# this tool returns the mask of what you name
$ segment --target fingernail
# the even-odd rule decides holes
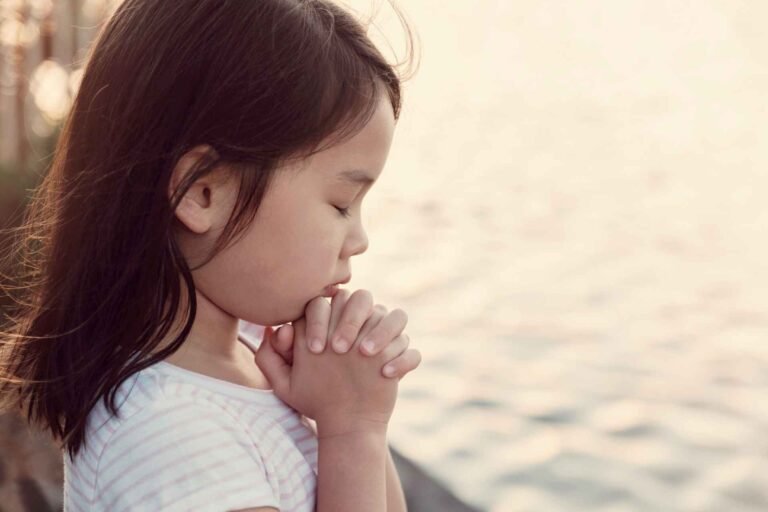
[[[347,341],[340,337],[337,337],[333,342],[334,349],[338,352],[344,352],[348,349],[348,345]]]
[[[383,370],[383,372],[387,377],[391,377],[394,376],[395,372],[395,368],[392,366],[385,366]]]
[[[310,346],[310,350],[315,353],[319,353],[323,350],[323,345],[321,340],[317,338],[315,338],[311,341]]]
[[[365,340],[362,344],[362,348],[367,354],[371,354],[373,353],[375,348],[375,344],[373,340],[367,339],[369,340]]]

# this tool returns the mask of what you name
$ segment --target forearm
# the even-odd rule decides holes
[[[407,512],[407,508],[404,494],[400,480],[390,450],[387,449],[386,484],[387,505],[386,512]]]
[[[386,430],[367,430],[324,437],[321,424],[319,426],[317,512],[387,512],[388,492],[388,482],[387,469],[389,454],[386,439]]]

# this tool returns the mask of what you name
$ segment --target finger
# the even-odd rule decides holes
[[[385,363],[392,361],[398,357],[408,349],[410,344],[410,338],[407,333],[403,333],[394,338],[386,346],[376,357]]]
[[[292,322],[294,342],[293,345],[293,358],[294,362],[299,358],[305,359],[312,353],[309,349],[306,335],[307,331],[307,327],[306,318],[303,316]]]
[[[331,310],[328,327],[328,331],[326,333],[326,337],[330,340],[330,335],[335,332],[336,326],[339,322],[345,305],[349,298],[350,294],[348,290],[342,288],[334,295],[331,301]]]
[[[366,321],[360,331],[357,341],[359,342],[366,339],[368,335],[388,313],[387,308],[380,304],[376,304],[370,317]]]
[[[408,321],[407,315],[403,310],[398,308],[392,311],[377,324],[365,337],[360,345],[361,352],[368,355],[372,355],[376,354],[386,347],[390,342],[402,333],[406,326]]]
[[[345,353],[355,342],[362,327],[366,320],[371,316],[373,309],[373,297],[369,291],[360,289],[354,292],[346,303],[338,321],[329,332],[329,336],[333,349],[338,353]]]
[[[289,388],[290,367],[278,353],[274,351],[272,337],[274,333],[271,326],[265,326],[265,339],[259,346],[254,356],[254,360],[259,368],[265,376],[278,396],[284,396]]]
[[[305,310],[305,316],[307,324],[307,331],[306,335],[309,349],[314,353],[322,353],[325,348],[332,307],[325,297],[315,297],[307,306]]]
[[[293,356],[294,330],[292,324],[285,324],[278,328],[277,330],[271,338],[274,350],[283,357],[283,359],[290,364],[292,364]]]
[[[364,341],[368,339],[369,335],[378,324],[387,316],[388,313],[387,308],[380,304],[374,306],[372,314],[363,326],[358,336],[357,344],[360,345]],[[362,347],[360,347],[361,351]]]
[[[382,375],[389,378],[401,378],[408,373],[418,367],[422,360],[421,352],[416,349],[408,349],[399,356],[385,365],[382,369]]]

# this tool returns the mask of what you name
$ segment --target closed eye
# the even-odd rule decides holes
[[[344,217],[349,217],[351,216],[349,208],[342,208],[335,206],[333,207]]]

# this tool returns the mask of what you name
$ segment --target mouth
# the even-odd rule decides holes
[[[330,298],[334,297],[339,290],[339,285],[328,285],[323,291],[322,296]]]
[[[347,284],[351,279],[351,274],[343,280],[337,283],[327,286],[324,288],[322,296],[332,298],[339,290],[340,285]]]

